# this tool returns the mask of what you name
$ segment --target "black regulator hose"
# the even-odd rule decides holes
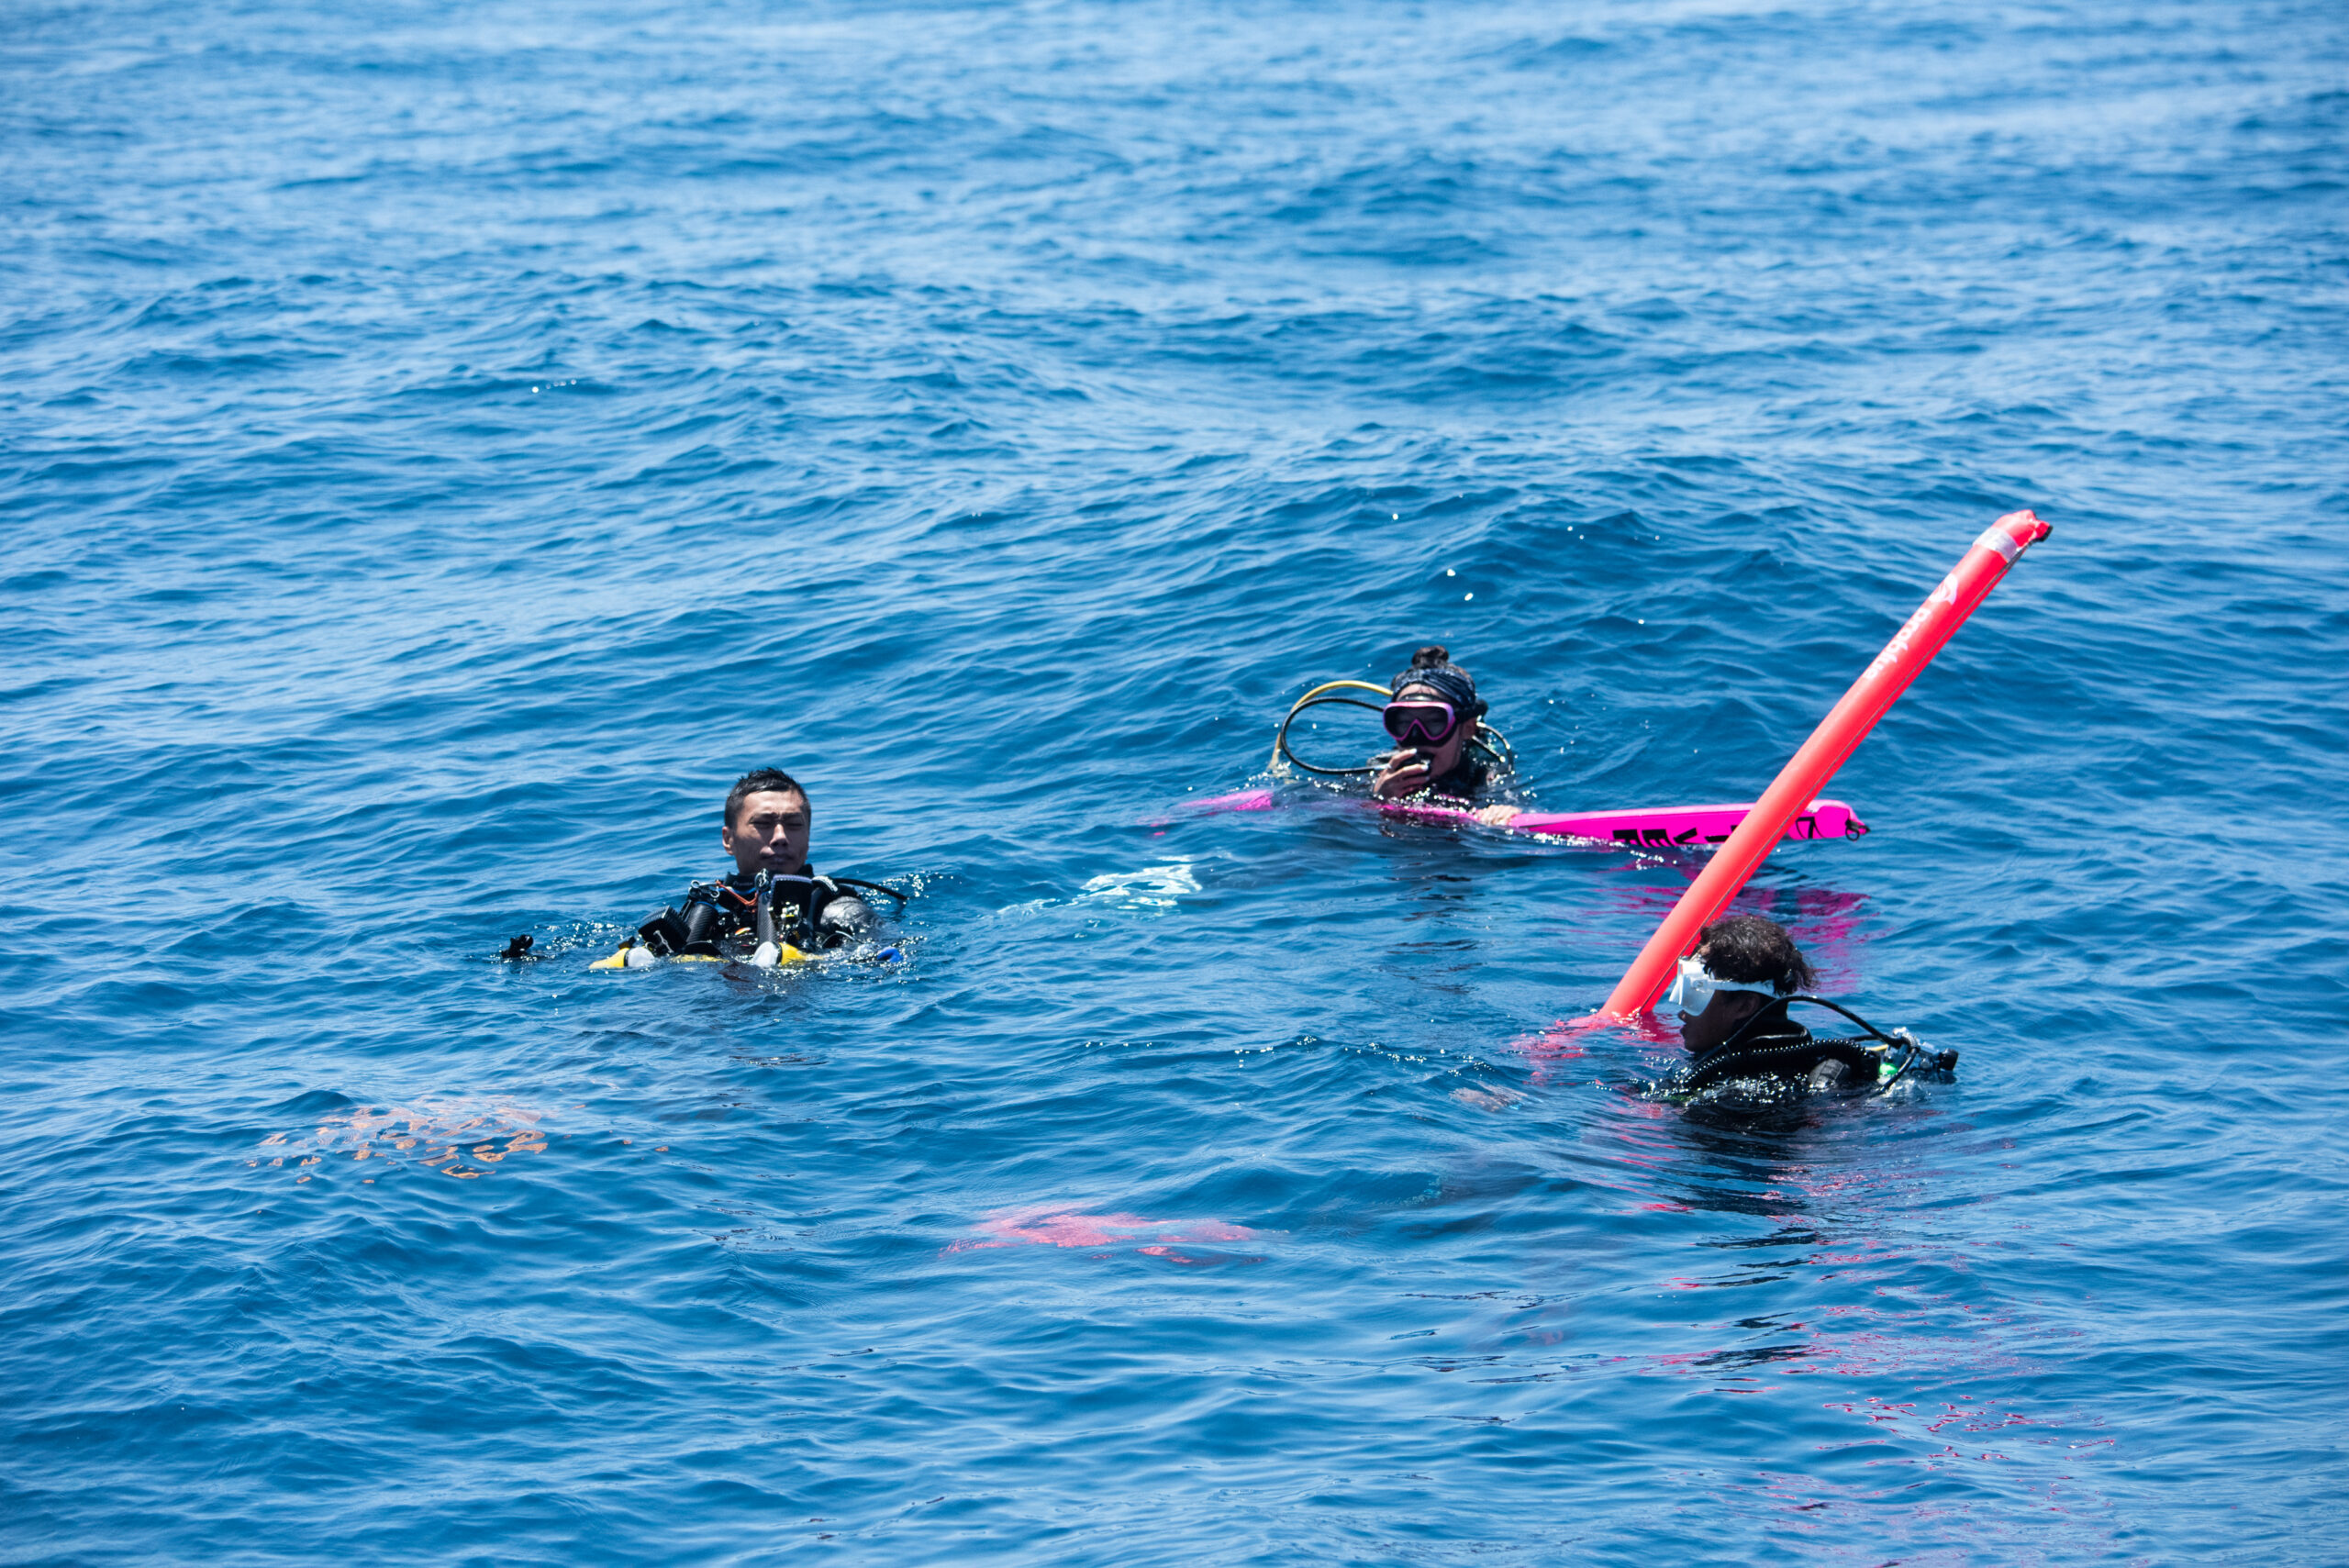
[[[1308,708],[1319,706],[1350,706],[1383,714],[1387,704],[1388,689],[1365,682],[1345,680],[1324,683],[1308,690],[1294,703],[1276,729],[1274,762],[1285,761],[1306,773],[1326,777],[1371,776],[1379,771],[1377,764],[1346,767],[1326,767],[1305,761],[1290,746],[1287,734],[1295,719]],[[1480,734],[1468,743],[1472,749],[1485,752],[1502,771],[1514,773],[1515,751],[1503,734],[1490,725],[1480,725]],[[1330,694],[1341,691],[1377,692],[1382,700],[1375,703],[1354,696]]]
[[[862,889],[885,895],[896,901],[897,906],[900,910],[908,904],[912,895],[879,883],[847,876],[832,875],[828,878],[836,884]]]
[[[1723,1043],[1689,1066],[1679,1077],[1683,1086],[1693,1091],[1729,1073],[1743,1059],[1760,1060],[1786,1052],[1819,1051],[1822,1056],[1835,1056],[1838,1045],[1855,1045],[1857,1040],[1813,1040],[1802,1044],[1781,1047],[1758,1046],[1740,1050],[1740,1043],[1773,1009],[1765,1006],[1748,1018]],[[1855,1023],[1866,1037],[1904,1051],[1899,1065],[1876,1084],[1878,1093],[1898,1082],[1926,1052],[1923,1043],[1906,1029],[1887,1034],[1848,1007],[1821,996],[1798,994],[1776,999],[1782,1004],[1799,1002],[1824,1006]],[[1959,1055],[1954,1049],[1932,1053],[1932,1065],[1943,1071],[1954,1070]]]
[[[1328,684],[1308,692],[1292,706],[1276,730],[1275,751],[1276,759],[1284,759],[1305,772],[1322,776],[1367,776],[1378,772],[1375,766],[1327,768],[1305,761],[1291,749],[1287,738],[1290,726],[1298,716],[1313,706],[1350,706],[1383,713],[1384,706],[1348,696],[1323,695],[1334,685],[1376,690],[1366,683],[1343,682]]]

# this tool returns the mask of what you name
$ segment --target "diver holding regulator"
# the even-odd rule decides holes
[[[1381,720],[1397,749],[1378,759],[1371,790],[1380,799],[1405,799],[1422,796],[1457,803],[1473,809],[1479,822],[1504,827],[1520,810],[1505,802],[1477,806],[1478,797],[1496,781],[1513,773],[1506,755],[1486,745],[1484,759],[1476,755],[1489,706],[1477,696],[1474,677],[1464,668],[1453,663],[1443,645],[1428,645],[1415,651],[1410,667],[1394,678]]]
[[[1916,1069],[1944,1075],[1956,1066],[1956,1051],[1932,1051],[1905,1029],[1887,1034],[1842,1006],[1804,993],[1818,978],[1784,928],[1761,916],[1735,914],[1703,926],[1694,953],[1683,959],[1664,1006],[1678,1012],[1685,1046],[1696,1057],[1664,1085],[1675,1094],[1694,1093],[1731,1080],[1776,1079],[1819,1090],[1887,1087]],[[1864,1034],[1820,1039],[1788,1016],[1788,1005],[1799,1002],[1826,1007],[1858,1024]],[[1886,1071],[1894,1051],[1904,1053],[1898,1064]]]
[[[1504,736],[1481,721],[1488,710],[1469,671],[1452,662],[1443,645],[1426,645],[1416,651],[1410,664],[1386,687],[1350,679],[1321,683],[1295,702],[1275,736],[1275,772],[1289,766],[1323,777],[1367,776],[1375,799],[1464,808],[1487,826],[1504,827],[1521,813],[1516,804],[1493,798],[1514,786],[1514,754]],[[1397,746],[1360,766],[1323,766],[1305,760],[1290,746],[1289,729],[1302,713],[1329,704],[1379,711],[1384,728]],[[1351,693],[1376,694],[1386,700],[1375,704]]]
[[[665,908],[641,924],[635,939],[594,967],[642,968],[667,957],[740,958],[758,968],[796,962],[815,951],[837,949],[866,938],[876,929],[879,917],[861,892],[878,892],[902,903],[905,895],[879,884],[818,874],[807,861],[814,812],[805,788],[780,769],[759,769],[742,775],[724,801],[721,844],[736,863],[735,874],[690,887],[681,908]]]

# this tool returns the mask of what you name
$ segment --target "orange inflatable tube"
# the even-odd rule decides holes
[[[1824,719],[1714,856],[1642,949],[1604,1006],[1603,1014],[1627,1019],[1646,1011],[1670,983],[1679,959],[1693,951],[1698,930],[1720,913],[1869,730],[1991,591],[2027,547],[2047,537],[2052,529],[2027,509],[1998,517],[1906,622]]]

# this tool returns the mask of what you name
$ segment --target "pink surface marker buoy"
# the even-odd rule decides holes
[[[1971,614],[2029,546],[2047,537],[2052,529],[2027,509],[2002,516],[1987,528],[1906,622],[1823,720],[1692,884],[1642,951],[1605,1004],[1600,1016],[1624,1019],[1646,1012],[1664,988],[1679,960],[1693,950],[1698,930],[1725,908],[1785,832],[1876,722]]]

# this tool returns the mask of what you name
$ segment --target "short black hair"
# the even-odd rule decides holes
[[[753,794],[770,792],[796,794],[812,812],[812,803],[805,788],[781,769],[764,768],[751,770],[736,781],[727,795],[724,806],[724,824],[731,829],[742,802]]]
[[[1817,973],[1794,944],[1785,928],[1759,915],[1731,915],[1701,928],[1696,951],[1702,957],[1706,969],[1720,979],[1745,984],[1770,984],[1782,996],[1816,985]]]

